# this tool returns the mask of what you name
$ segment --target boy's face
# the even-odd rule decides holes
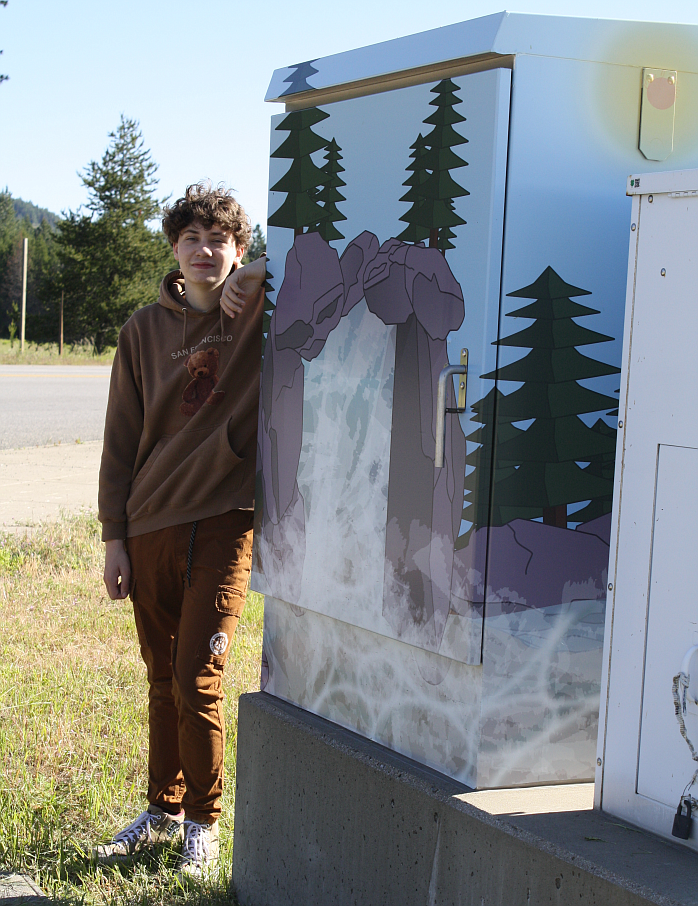
[[[197,221],[195,221],[182,231],[173,247],[174,258],[178,261],[185,280],[185,285],[191,283],[210,289],[214,289],[223,283],[234,265],[239,265],[244,253],[244,248],[238,247],[232,235],[215,224],[209,230]]]

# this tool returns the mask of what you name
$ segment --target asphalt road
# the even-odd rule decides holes
[[[67,444],[102,440],[110,374],[110,366],[62,366],[0,365],[0,449],[13,449],[58,443]]]

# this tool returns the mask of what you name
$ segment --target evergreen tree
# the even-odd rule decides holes
[[[339,191],[339,187],[347,185],[339,175],[344,169],[339,162],[342,158],[341,149],[334,138],[326,145],[326,165],[322,168],[325,175],[325,183],[314,195],[315,201],[322,203],[324,215],[323,219],[311,229],[318,232],[327,243],[328,241],[345,238],[334,225],[338,221],[348,219],[337,208],[337,202],[347,200]]]
[[[59,266],[58,259],[57,233],[45,219],[36,227],[32,227],[29,221],[25,219],[23,232],[28,233],[27,318],[27,335],[35,342],[59,342],[59,299],[54,296],[52,290],[53,282]]]
[[[290,83],[288,88],[279,96],[283,97],[287,95],[297,93],[308,90],[313,90],[313,86],[308,84],[307,79],[319,71],[311,65],[315,62],[315,59],[294,65],[296,66],[290,67],[294,70],[284,81],[284,83]]]
[[[549,266],[533,284],[508,295],[536,300],[532,303],[509,314],[509,317],[533,319],[533,323],[518,333],[496,341],[494,345],[530,348],[530,352],[517,361],[483,377],[523,383],[519,389],[497,400],[495,442],[497,468],[501,463],[520,463],[513,473],[494,483],[493,503],[502,515],[521,509],[542,511],[543,523],[560,527],[567,527],[567,506],[576,502],[606,498],[612,487],[610,479],[580,466],[580,462],[591,462],[593,457],[607,455],[615,450],[614,440],[603,432],[588,427],[579,416],[615,406],[615,399],[583,387],[579,380],[619,373],[619,369],[582,355],[575,347],[610,341],[612,338],[578,325],[573,319],[599,312],[571,300],[574,296],[589,295],[588,291],[566,284]],[[527,429],[512,438],[501,433],[500,424],[525,421],[535,419]]]
[[[469,442],[481,445],[466,455],[466,466],[474,467],[465,477],[464,489],[466,494],[463,511],[463,519],[473,524],[467,533],[457,539],[456,548],[466,546],[471,531],[486,525],[500,526],[516,518],[535,518],[543,514],[541,510],[501,507],[498,503],[491,506],[492,484],[496,484],[514,473],[519,463],[503,461],[500,457],[493,459],[493,445],[495,410],[504,395],[495,387],[483,398],[471,406],[480,424],[479,428],[467,438]],[[498,416],[497,435],[501,444],[521,434],[522,430],[513,425],[510,420]]]
[[[325,216],[323,209],[316,201],[317,190],[325,184],[326,174],[312,162],[311,154],[327,146],[327,140],[313,132],[312,127],[327,118],[328,114],[316,108],[290,112],[277,126],[275,130],[288,131],[289,135],[270,157],[291,160],[289,170],[271,187],[271,191],[282,191],[288,193],[285,201],[268,219],[268,225],[293,229],[295,235],[301,234],[305,227],[311,227],[319,223]]]
[[[137,122],[122,115],[118,129],[110,134],[111,142],[100,162],[90,161],[82,178],[89,191],[88,216],[70,210],[60,225],[58,247],[61,270],[53,284],[53,298],[59,298],[61,290],[65,290],[65,320],[67,336],[74,340],[90,338],[99,354],[105,346],[114,344],[120,327],[136,309],[156,300],[160,281],[174,263],[169,245],[160,232],[151,231],[147,224],[159,214],[162,202],[154,196],[157,167],[146,148]]]
[[[8,281],[13,273],[11,259],[15,251],[17,242],[20,238],[20,226],[14,210],[13,200],[9,192],[6,190],[0,193],[0,327],[5,331],[12,316],[11,314],[12,306],[19,301],[12,297],[12,291]]]
[[[9,331],[10,322],[14,321],[17,333],[19,333],[22,287],[23,251],[23,244],[24,234],[18,222],[16,236],[6,258],[2,284],[0,288],[0,301],[3,311],[3,327]]]
[[[270,281],[273,279],[273,274],[269,270],[267,265],[266,274],[266,279],[264,284],[265,296],[263,315],[262,334],[262,358],[264,355],[265,347],[270,325],[272,315],[275,308],[275,303],[271,296],[275,291]]]
[[[585,523],[601,517],[611,512],[612,508],[614,470],[615,462],[615,451],[617,431],[609,426],[603,419],[599,418],[590,429],[612,440],[613,449],[603,453],[594,454],[590,458],[590,465],[586,468],[587,473],[606,480],[607,484],[607,492],[593,499],[583,508],[571,514],[570,518],[576,522]]]
[[[266,253],[266,239],[259,223],[253,229],[250,244],[246,251],[245,255],[242,260],[243,265],[258,259],[261,255]]]
[[[399,219],[409,224],[397,238],[402,241],[416,243],[429,238],[429,229],[418,225],[417,221],[419,208],[424,203],[424,198],[420,193],[420,189],[424,182],[428,179],[429,175],[423,163],[424,157],[428,150],[424,137],[419,133],[417,139],[410,147],[413,152],[410,156],[412,162],[406,169],[413,172],[403,184],[409,187],[407,192],[399,200],[411,202],[412,206],[406,214]]]
[[[446,251],[456,247],[451,241],[456,236],[455,232],[448,227],[443,227],[438,232],[438,236],[436,246],[445,256]],[[450,205],[452,213],[455,213],[455,204],[451,201]]]
[[[409,211],[400,218],[414,228],[414,234],[420,234],[419,227],[428,232],[429,247],[440,248],[444,254],[447,249],[454,247],[449,240],[455,236],[451,228],[467,222],[455,212],[454,198],[470,195],[468,191],[457,183],[450,174],[451,170],[464,167],[468,164],[451,149],[468,141],[453,128],[456,123],[464,122],[466,118],[456,111],[455,107],[462,102],[456,93],[458,86],[450,79],[443,79],[431,91],[437,95],[430,103],[437,110],[423,121],[433,127],[423,140],[427,150],[420,155],[415,145],[414,164],[407,168],[421,172],[428,171],[427,179],[410,184],[413,197],[409,193],[401,200],[412,200],[413,204]],[[399,236],[407,241],[420,241],[408,239],[409,228]]]
[[[29,218],[16,216],[16,200],[6,191],[0,194],[0,329],[10,331],[10,325],[13,321],[17,329],[22,292],[23,239],[28,238],[27,297],[27,338],[37,342],[55,341],[58,337],[58,317],[56,312],[54,319],[50,285],[57,266],[56,233],[45,219],[35,227]]]

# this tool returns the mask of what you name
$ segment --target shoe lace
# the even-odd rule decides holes
[[[209,856],[209,848],[208,825],[204,825],[191,821],[185,821],[185,835],[182,852],[183,859],[198,862],[202,862]]]
[[[149,811],[145,811],[131,824],[114,836],[113,843],[122,843],[129,848],[137,843],[142,837],[144,832],[149,841],[151,837],[151,825],[157,821],[157,816],[152,815]]]

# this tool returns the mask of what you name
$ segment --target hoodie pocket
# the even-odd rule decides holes
[[[159,442],[137,477],[138,484],[134,483],[127,505],[127,519],[134,520],[148,514],[175,508],[191,511],[193,505],[200,504],[220,494],[230,494],[239,488],[244,478],[246,461],[237,456],[229,445],[226,423],[212,430],[208,429],[180,432]]]
[[[131,489],[131,494],[135,489],[147,475],[155,462],[172,438],[172,435],[164,435],[156,444],[150,454],[132,482]]]

